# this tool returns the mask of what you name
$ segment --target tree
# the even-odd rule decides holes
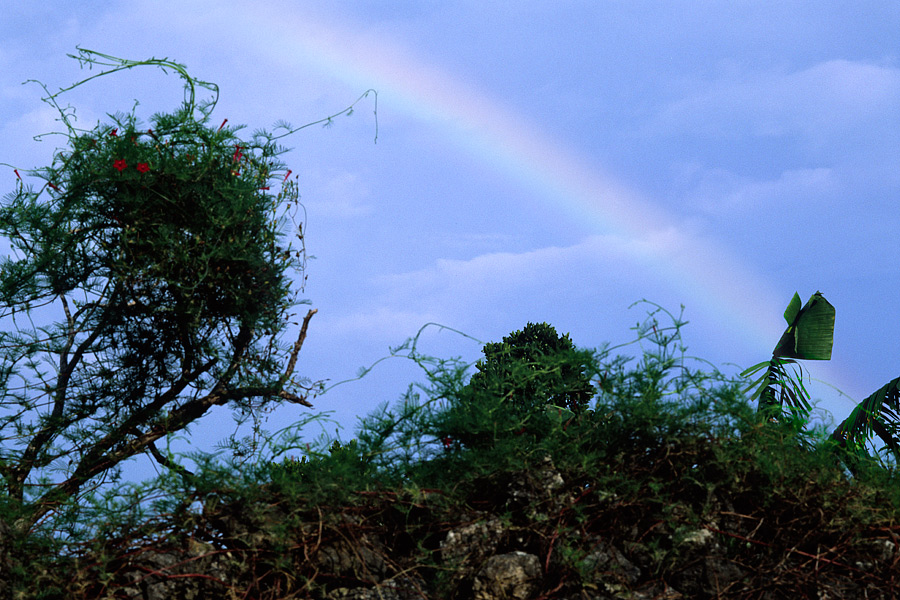
[[[595,394],[589,367],[593,362],[591,353],[577,350],[567,334],[560,336],[554,327],[546,323],[529,323],[523,329],[512,332],[499,343],[488,343],[483,348],[484,359],[476,362],[476,372],[443,416],[442,435],[470,446],[488,443],[495,438],[528,433],[541,437],[551,421],[546,418],[548,412],[578,414],[584,411]],[[483,430],[486,424],[490,424],[491,431]]]
[[[783,314],[788,326],[776,346],[771,359],[753,366],[743,372],[742,376],[754,374],[765,368],[763,375],[753,382],[750,387],[759,386],[751,399],[758,399],[758,411],[770,420],[786,419],[798,425],[805,425],[811,408],[810,397],[802,381],[802,371],[788,372],[786,365],[798,365],[795,359],[818,360],[830,360],[832,353],[835,317],[835,308],[817,291],[801,309],[799,294],[795,294]],[[833,432],[831,437],[844,451],[845,462],[854,471],[858,460],[870,456],[866,445],[876,436],[882,440],[880,451],[889,455],[895,466],[900,459],[900,378],[895,378],[864,399]]]
[[[525,413],[548,404],[564,407],[575,412],[582,411],[593,396],[594,389],[590,381],[590,375],[584,372],[585,363],[567,334],[560,336],[554,327],[545,322],[537,324],[529,322],[524,329],[512,332],[499,343],[487,343],[483,349],[484,359],[476,363],[477,372],[473,375],[469,384],[470,388],[478,393],[499,393],[513,411]]]
[[[228,405],[242,414],[252,414],[283,401],[312,406],[306,399],[313,388],[292,376],[314,309],[307,312],[293,344],[281,342],[302,286],[305,257],[302,231],[290,240],[288,224],[298,205],[297,186],[279,161],[278,138],[298,130],[286,126],[280,136],[259,132],[246,139],[237,136],[241,128],[210,125],[218,88],[189,76],[184,66],[165,59],[128,61],[80,49],[79,62],[108,69],[88,79],[147,64],[178,73],[185,82],[185,101],[177,111],[155,114],[145,126],[132,114],[116,114],[88,131],[75,128],[73,112],[57,104],[58,96],[72,87],[46,96],[68,130],[66,148],[57,151],[50,166],[29,173],[43,184],[28,186],[20,179],[0,208],[0,233],[8,239],[13,251],[0,264],[0,473],[7,509],[17,512],[23,534],[60,505],[76,501],[80,493],[116,476],[125,460],[146,452],[166,467],[190,475],[157,449],[156,443],[194,423],[215,406]],[[212,101],[195,103],[197,87],[213,92]]]
[[[765,368],[765,372],[750,387],[760,384],[750,401],[758,398],[758,412],[763,413],[770,419],[788,417],[804,423],[811,409],[808,393],[802,383],[802,372],[795,376],[786,369],[790,365],[799,365],[795,359],[819,360],[830,360],[832,354],[835,308],[817,291],[802,308],[799,295],[795,293],[783,315],[788,325],[775,348],[771,359],[750,367],[743,372],[741,376],[749,376]],[[786,403],[790,413],[783,412]]]

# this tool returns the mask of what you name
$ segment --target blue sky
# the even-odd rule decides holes
[[[78,11],[62,1],[13,4],[0,20],[0,161],[26,169],[47,163],[54,142],[33,143],[31,136],[58,128],[38,86],[20,83],[37,78],[55,90],[85,76],[67,55],[79,46],[126,58],[170,57],[222,88],[216,116],[259,129],[283,119],[296,125],[337,112],[370,88],[378,90],[378,141],[371,100],[327,129],[308,128],[288,140],[294,150],[285,157],[298,180],[308,216],[307,241],[312,260],[306,294],[317,310],[297,373],[330,382],[345,380],[433,321],[488,342],[533,321],[548,321],[583,347],[628,341],[644,310],[628,306],[644,297],[676,312],[684,304],[689,352],[717,363],[745,367],[768,358],[784,326],[781,314],[795,290],[805,300],[818,289],[838,309],[833,360],[809,366],[814,374],[859,400],[899,374],[896,334],[900,321],[900,207],[900,4],[887,1],[602,1],[428,2],[105,2]],[[177,106],[182,95],[177,78],[146,69],[96,81],[67,95],[85,127],[140,100],[143,115]],[[356,418],[399,396],[419,374],[409,362],[383,362],[362,381],[338,387],[315,401],[317,409],[332,411],[350,438]],[[435,329],[422,337],[422,350],[440,356],[479,357],[479,343]],[[814,389],[839,423],[855,404],[822,385]],[[218,412],[193,433],[204,444],[229,427],[230,417]],[[307,410],[291,406],[272,414],[269,427],[277,430]],[[13,169],[2,167],[0,190],[14,189]]]

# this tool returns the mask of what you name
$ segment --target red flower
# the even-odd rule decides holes
[[[241,152],[242,146],[238,145],[235,146],[236,149],[233,155],[233,161],[236,162],[240,161],[242,157],[243,156]]]
[[[117,137],[117,128],[115,128],[108,134],[113,137]]]
[[[17,178],[20,180],[22,179],[17,169],[14,169],[14,172]]]
[[[138,163],[137,167],[135,168],[141,173],[145,173],[149,171],[150,169],[149,165],[146,163]]]
[[[123,159],[119,159],[115,160],[113,165],[115,169],[119,170],[120,172],[127,168],[127,164],[125,160]]]
[[[59,191],[59,189],[55,184],[48,182],[47,186],[48,185],[51,188],[57,191]]]
[[[227,117],[226,119],[224,119],[218,130],[219,132],[223,128],[228,121]]]
[[[292,171],[290,170],[288,170],[283,180],[284,181],[286,181],[289,176],[291,175]]]
[[[445,448],[449,450],[452,444],[453,440],[453,438],[449,436],[447,436],[442,438],[442,442]]]

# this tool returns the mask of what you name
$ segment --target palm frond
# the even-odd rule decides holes
[[[794,419],[806,419],[811,411],[810,396],[803,383],[802,369],[795,359],[830,360],[832,352],[835,314],[835,308],[817,291],[802,308],[799,295],[795,293],[783,314],[788,325],[775,348],[771,360],[753,366],[743,372],[741,376],[750,376],[765,368],[765,373],[748,386],[747,390],[757,388],[749,400],[758,400],[758,412],[769,412],[774,420],[782,416],[785,405]],[[787,370],[787,365],[796,365],[797,372],[792,373]]]
[[[873,434],[878,436],[890,450],[896,459],[900,462],[900,439],[897,434],[900,429],[900,376],[889,382],[858,404],[848,417],[839,426],[831,436],[843,446],[849,445],[857,449],[864,449],[865,442],[871,438]]]

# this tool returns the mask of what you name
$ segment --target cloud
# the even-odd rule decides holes
[[[659,300],[663,292],[653,266],[644,261],[664,249],[679,253],[678,232],[668,231],[644,240],[631,240],[611,235],[594,235],[570,246],[552,246],[521,252],[492,252],[463,260],[440,258],[424,269],[376,277],[369,285],[362,304],[347,308],[347,313],[330,321],[327,328],[330,332],[359,339],[390,340],[392,344],[415,334],[424,323],[435,322],[454,327],[476,336],[502,334],[531,320],[580,319],[589,314],[622,314],[630,304],[645,295]]]
[[[843,60],[830,60],[799,71],[743,73],[713,82],[701,83],[702,89],[669,105],[659,113],[650,126],[653,133],[674,134],[690,133],[717,138],[732,138],[748,134],[756,136],[781,136],[797,133],[817,138],[834,135],[857,127],[863,123],[895,118],[900,107],[900,68]]]
[[[304,197],[303,201],[310,213],[315,214],[316,218],[339,219],[353,218],[371,214],[374,209],[372,205],[366,201],[370,195],[369,188],[364,177],[357,173],[345,172],[340,173],[310,174],[305,174],[302,184]]]
[[[371,340],[378,345],[398,343],[404,339],[413,335],[426,323],[439,321],[440,317],[426,310],[416,310],[420,307],[411,306],[405,309],[401,306],[381,304],[366,306],[345,315],[332,317],[325,313],[320,320],[322,330],[329,332],[330,337],[352,337],[357,339],[361,337]]]
[[[830,197],[838,186],[838,177],[832,168],[819,167],[783,171],[778,177],[771,179],[763,179],[741,176],[731,171],[723,169],[711,169],[702,172],[693,190],[687,194],[692,205],[709,214],[720,215],[728,215],[745,214],[751,212],[770,211],[773,205],[781,207],[803,203],[812,199],[820,199]]]
[[[426,269],[380,277],[377,283],[392,296],[405,295],[421,298],[444,292],[449,285],[463,294],[473,294],[486,289],[488,294],[501,290],[514,290],[534,286],[538,279],[549,280],[566,279],[566,273],[600,262],[628,260],[632,254],[643,253],[648,242],[631,240],[612,235],[596,235],[588,237],[577,244],[564,247],[552,246],[520,252],[497,252],[482,254],[469,259],[439,259]]]
[[[63,136],[53,135],[44,137],[40,143],[33,139],[38,135],[65,131],[65,127],[58,121],[59,113],[53,108],[38,101],[32,109],[4,123],[0,130],[0,142],[3,142],[3,147],[0,151],[0,162],[6,162],[17,165],[20,169],[28,169],[46,166],[51,162],[54,150],[67,143]]]

